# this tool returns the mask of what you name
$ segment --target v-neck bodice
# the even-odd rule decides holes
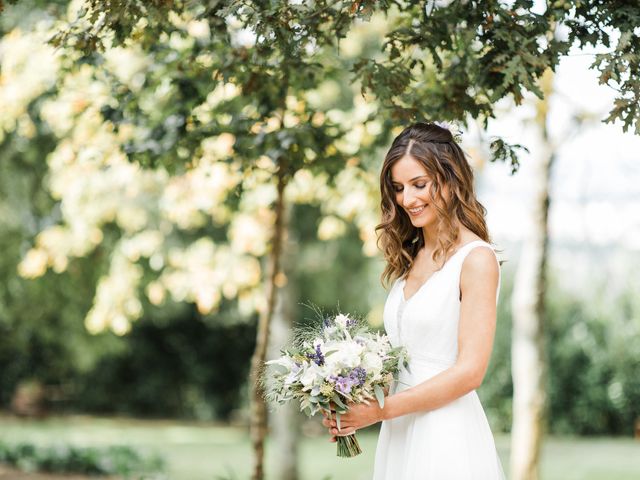
[[[445,269],[452,259],[454,259],[456,255],[472,244],[479,243],[487,243],[479,240],[475,240],[463,245],[459,248],[445,261],[441,268],[435,271],[424,281],[420,285],[412,295],[408,298],[406,298],[405,290],[406,282],[406,276],[400,280],[401,297],[404,302],[408,302],[417,294],[429,283],[434,276],[436,276]]]
[[[393,345],[403,345],[407,348],[411,363],[422,361],[434,361],[446,365],[452,365],[457,358],[458,346],[458,326],[460,310],[460,275],[463,262],[470,251],[477,247],[493,248],[486,242],[478,240],[467,243],[459,248],[444,264],[441,269],[431,274],[407,300],[404,295],[405,279],[397,279],[392,286],[386,301],[383,315],[385,328]]]

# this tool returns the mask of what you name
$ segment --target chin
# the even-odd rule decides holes
[[[426,215],[416,218],[409,217],[410,220],[413,226],[417,228],[421,228],[430,225],[434,223],[436,219],[431,217],[431,216]]]

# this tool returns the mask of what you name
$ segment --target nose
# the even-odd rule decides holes
[[[415,200],[415,195],[412,193],[410,188],[406,188],[403,190],[402,205],[406,208],[410,208],[416,203]]]

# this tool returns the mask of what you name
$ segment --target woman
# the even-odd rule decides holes
[[[341,417],[341,431],[337,430],[335,419],[327,418],[323,422],[335,442],[335,435],[348,435],[361,428],[382,421],[375,460],[374,479],[493,480],[504,478],[491,431],[475,390],[481,384],[489,362],[495,332],[497,299],[500,279],[499,264],[492,248],[484,217],[486,211],[475,197],[472,172],[463,152],[448,129],[429,123],[418,123],[405,129],[394,141],[384,161],[381,173],[382,219],[378,241],[387,262],[383,275],[384,282],[392,284],[384,309],[384,326],[393,344],[406,346],[410,357],[409,370],[402,372],[382,408],[376,403],[351,405],[349,411]]]

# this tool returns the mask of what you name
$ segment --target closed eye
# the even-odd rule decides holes
[[[398,193],[402,191],[404,187],[400,185],[396,185],[395,187],[394,185],[394,191]],[[422,189],[426,187],[426,183],[418,183],[414,185],[414,186],[419,189]]]

